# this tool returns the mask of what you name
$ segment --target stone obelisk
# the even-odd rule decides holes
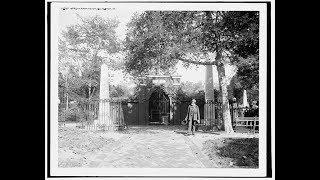
[[[105,130],[112,131],[114,130],[114,126],[112,121],[110,117],[110,105],[109,86],[109,72],[108,67],[106,64],[102,64],[101,66],[100,83],[100,94],[99,99],[100,97],[99,106],[99,112],[98,121],[97,123],[99,128]]]
[[[213,77],[213,66],[211,65],[206,65],[205,82],[205,100],[208,101],[212,101],[213,103],[214,99],[214,94]]]
[[[243,107],[249,107],[249,104],[247,98],[247,92],[245,89],[243,92]]]
[[[217,124],[215,117],[215,113],[214,96],[213,75],[213,66],[211,65],[206,65],[205,82],[205,101],[204,116],[206,126],[211,129],[215,129],[215,128]]]

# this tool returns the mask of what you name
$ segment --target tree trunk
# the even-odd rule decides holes
[[[225,75],[225,67],[223,62],[222,61],[221,51],[218,50],[216,55],[217,67],[219,82],[220,96],[222,104],[223,125],[222,129],[226,132],[228,133],[232,133],[234,132],[232,127],[231,116],[229,106],[228,96],[227,85],[227,79]]]
[[[89,84],[88,93],[88,102],[86,104],[86,110],[85,108],[86,116],[86,121],[88,121],[90,115],[90,111],[91,97],[91,84]]]
[[[66,76],[66,109],[67,111],[69,107],[68,102],[69,101],[68,96],[68,76]]]
[[[66,95],[66,110],[68,110],[68,100],[69,102],[68,97],[68,92]]]
[[[89,100],[90,98],[90,87],[88,87],[87,99]]]

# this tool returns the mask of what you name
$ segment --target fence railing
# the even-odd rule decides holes
[[[241,127],[249,128],[249,129],[255,133],[256,132],[259,130],[259,110],[258,108],[244,107],[232,107],[231,105],[231,110],[230,108],[232,120],[232,124],[234,128]]]
[[[259,131],[259,117],[237,117],[235,120],[235,127],[242,127],[249,128],[249,131],[250,129],[253,133],[257,133],[255,132]]]
[[[59,114],[62,116],[59,116],[59,120],[61,125],[65,125],[65,123],[69,121],[68,118],[73,117],[71,121],[76,122],[82,127],[84,128],[84,127],[88,129],[101,129],[103,125],[95,123],[99,120],[99,116],[102,114],[99,115],[99,106],[105,106],[107,102],[108,103],[110,108],[108,124],[107,126],[111,126],[118,129],[124,127],[125,125],[122,107],[121,105],[123,101],[108,99],[105,99],[101,100],[93,100],[89,102],[88,101],[84,102],[77,102],[73,104],[75,105],[70,105],[68,110],[64,109],[65,110],[62,109],[63,105],[59,106]],[[67,114],[67,117],[63,117],[66,116]]]
[[[206,126],[207,129],[211,129],[213,127],[217,125],[216,112],[215,106],[216,108],[216,106],[213,101],[209,101],[204,104],[204,117],[203,122],[200,123],[201,125]]]
[[[234,119],[236,117],[258,117],[259,115],[259,108],[243,107],[235,107],[231,106],[230,111],[232,112],[231,115],[235,117],[231,117]]]

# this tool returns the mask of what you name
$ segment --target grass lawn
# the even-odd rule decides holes
[[[226,168],[258,168],[259,162],[258,160],[259,154],[258,155],[259,149],[258,145],[260,140],[257,138],[220,138],[218,139],[208,140],[204,142],[203,147],[204,152],[207,154],[211,161],[215,162],[220,166]]]
[[[100,132],[95,132],[87,130],[74,127],[59,127],[58,137],[59,155],[58,153],[59,159],[58,167],[81,167],[86,165],[90,163],[90,159],[92,155],[99,151],[107,145],[115,141],[113,139],[105,136]]]

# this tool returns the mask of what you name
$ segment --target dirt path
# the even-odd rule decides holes
[[[193,143],[188,137],[171,129],[153,129],[149,127],[145,129],[142,127],[134,129],[114,143],[112,148],[101,150],[91,161],[87,167],[106,167],[110,168],[114,167],[127,168],[206,168],[215,167],[201,151],[198,146]]]

